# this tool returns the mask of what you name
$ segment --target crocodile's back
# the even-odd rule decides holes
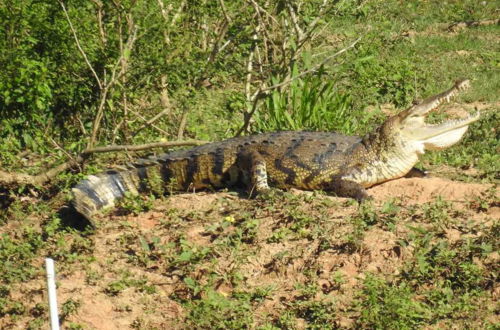
[[[198,146],[187,150],[179,150],[137,161],[131,170],[107,172],[96,176],[91,176],[73,188],[73,204],[77,210],[88,218],[99,209],[111,206],[128,191],[135,194],[141,191],[151,191],[157,193],[172,191],[192,191],[197,189],[229,187],[240,183],[252,189],[252,185],[269,185],[280,188],[294,187],[306,189],[323,189],[322,183],[327,182],[341,171],[350,149],[360,141],[359,137],[346,136],[331,132],[297,132],[287,131],[283,132],[268,133],[230,139]]]
[[[165,179],[171,178],[174,190],[197,189],[211,187],[218,188],[231,186],[237,183],[247,183],[242,172],[243,164],[239,164],[238,157],[243,150],[253,150],[260,154],[267,165],[267,172],[269,183],[274,186],[282,188],[293,187],[314,189],[313,183],[315,177],[319,172],[336,171],[344,160],[344,156],[353,145],[360,141],[359,137],[347,136],[331,132],[303,132],[285,131],[281,132],[267,133],[243,137],[239,137],[195,147],[191,149],[171,152],[139,162],[138,165],[158,162],[164,168],[162,175]]]

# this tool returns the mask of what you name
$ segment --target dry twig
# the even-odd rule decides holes
[[[65,16],[67,20],[74,37],[77,47],[82,55],[87,65],[93,74],[95,78],[100,89],[104,88],[103,87],[102,83],[99,77],[90,62],[85,52],[81,46],[80,42],[77,35],[66,8],[62,0],[58,0],[64,12]]]
[[[206,141],[194,140],[189,140],[187,141],[176,141],[158,142],[139,145],[114,145],[87,149],[77,156],[64,163],[42,172],[36,175],[31,175],[23,173],[0,171],[0,186],[17,186],[21,185],[40,186],[51,180],[61,173],[72,168],[79,166],[91,155],[95,153],[113,152],[120,151],[138,151],[156,148],[167,148],[183,146],[193,146],[207,143]]]

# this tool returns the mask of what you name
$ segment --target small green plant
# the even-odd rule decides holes
[[[431,313],[427,306],[419,301],[411,288],[404,283],[398,284],[394,283],[390,283],[381,278],[369,275],[364,282],[364,287],[357,297],[356,305],[361,315],[357,321],[356,326],[362,328],[389,329],[409,329],[414,328],[426,323],[431,317]]]
[[[0,289],[0,317],[11,314],[12,315],[20,315],[24,313],[25,309],[24,305],[20,302],[11,299],[10,296],[10,292],[9,288],[5,286],[1,286]]]
[[[454,224],[456,219],[460,216],[461,211],[453,208],[451,203],[445,200],[439,195],[434,201],[427,203],[422,206],[423,216],[423,220],[431,223],[435,230],[442,231]]]
[[[110,296],[116,296],[125,290],[129,288],[136,288],[139,292],[143,292],[148,294],[152,294],[156,292],[156,288],[152,285],[150,285],[146,279],[139,279],[131,278],[131,274],[125,272],[120,280],[113,281],[108,284],[104,290],[105,293]]]
[[[0,280],[5,283],[9,283],[28,280],[34,276],[37,272],[37,268],[33,266],[31,262],[36,256],[38,252],[45,244],[39,234],[33,228],[25,227],[21,236],[20,239],[12,238],[6,234],[0,234],[0,269],[3,269],[0,273]]]
[[[324,300],[322,301],[309,300],[305,301],[301,301],[294,304],[293,309],[296,316],[306,321],[308,325],[308,328],[315,329],[313,328],[324,329],[337,329],[336,324],[337,314],[335,306],[333,302]]]
[[[144,195],[136,195],[129,192],[125,192],[123,199],[120,200],[118,208],[126,214],[132,214],[137,215],[141,213],[152,209],[155,198],[153,195],[146,196]]]
[[[75,300],[70,298],[71,299],[66,300],[61,306],[61,310],[60,314],[61,320],[62,322],[70,316],[77,313],[81,305],[81,303],[79,300]]]
[[[196,266],[199,262],[203,260],[211,254],[211,248],[207,247],[198,246],[182,238],[176,245],[175,247],[171,247],[176,251],[171,254],[170,267],[181,267],[192,268]]]
[[[209,288],[205,290],[201,299],[191,300],[184,305],[187,309],[189,313],[187,319],[191,326],[198,328],[238,329],[248,328],[253,322],[253,316],[251,312],[251,306],[246,295],[235,297],[227,297]]]
[[[81,330],[85,329],[85,326],[82,325],[78,323],[74,322],[69,322],[66,326],[67,329],[76,330]]]
[[[396,200],[390,200],[385,202],[380,210],[381,213],[380,222],[384,224],[389,230],[394,231],[395,229],[395,225],[400,216],[399,215],[401,211],[401,207],[398,205],[398,201]]]
[[[349,217],[349,221],[353,227],[352,232],[347,235],[347,247],[351,250],[356,250],[360,248],[364,237],[365,233],[369,226],[373,226],[379,221],[379,217],[372,203],[368,202],[364,202],[359,205],[358,213],[356,215]]]

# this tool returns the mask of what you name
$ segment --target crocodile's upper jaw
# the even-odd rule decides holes
[[[440,94],[429,98],[390,118],[372,134],[365,138],[365,143],[370,158],[361,169],[355,169],[343,178],[355,181],[366,187],[389,180],[401,177],[408,173],[418,160],[418,156],[422,154],[427,150],[440,150],[456,144],[463,136],[467,130],[469,125],[480,118],[480,112],[462,119],[446,121],[442,123],[433,125],[425,122],[426,116],[444,102],[448,102],[452,96],[469,87],[469,80],[460,80],[452,88]]]
[[[469,125],[480,118],[480,112],[462,119],[446,121],[442,123],[434,125],[425,123],[426,116],[444,102],[449,102],[450,98],[459,92],[466,89],[470,86],[469,80],[462,80],[455,83],[453,87],[445,92],[429,98],[418,104],[402,112],[396,116],[397,120],[395,121],[393,129],[399,130],[402,141],[413,144],[419,147],[416,151],[422,155],[426,150],[439,150],[450,147],[458,142],[466,132]],[[397,126],[399,121],[399,129]]]

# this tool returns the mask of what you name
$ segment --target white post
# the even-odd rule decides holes
[[[55,280],[55,276],[54,261],[50,258],[46,258],[45,261],[46,267],[47,279],[49,302],[50,318],[51,330],[59,330],[59,320],[58,315],[57,300]]]

